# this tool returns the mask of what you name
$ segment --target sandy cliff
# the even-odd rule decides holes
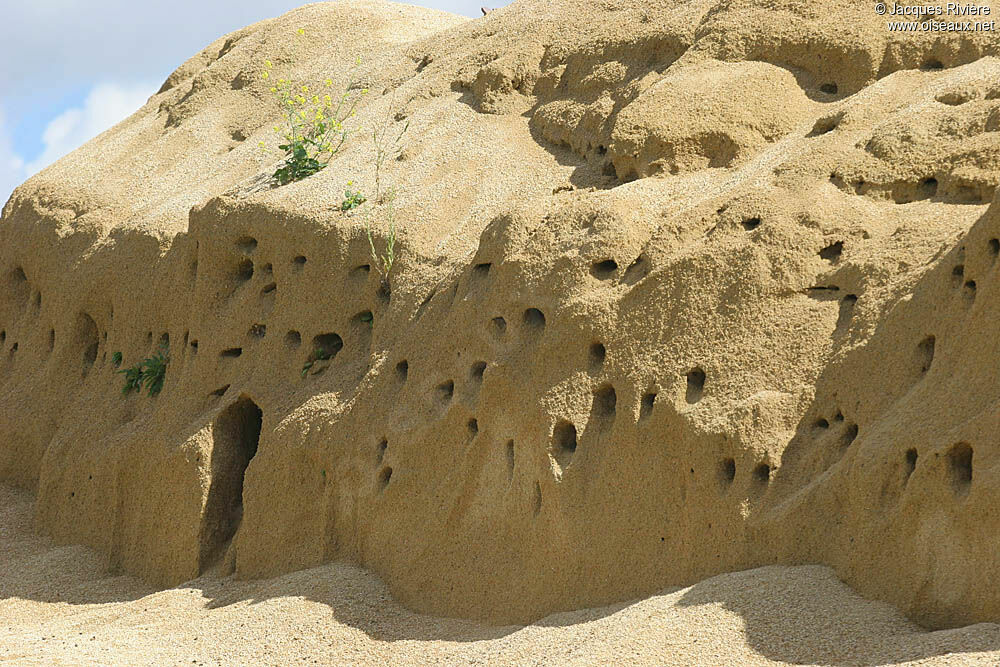
[[[864,595],[894,604],[915,621],[935,628],[1000,619],[998,527],[1000,433],[1000,265],[1000,32],[892,34],[869,6],[854,2],[522,0],[477,21],[383,1],[314,4],[221,38],[183,65],[139,112],[20,186],[2,211],[0,248],[0,479],[37,492],[36,528],[62,543],[87,544],[113,565],[163,587],[216,568],[254,579],[344,560],[376,572],[401,602],[420,611],[506,623],[534,620],[552,612],[613,603],[723,573],[766,565],[824,564]],[[389,165],[401,240],[387,290],[372,266],[363,220],[374,220],[379,243],[388,231],[384,205],[339,212],[345,182],[373,190],[373,149],[360,132],[327,169],[299,183],[269,189],[263,181],[278,159],[259,152],[279,114],[259,73],[265,58],[296,80],[343,82],[356,55],[368,94],[358,111],[357,126],[370,127],[391,108],[396,126],[409,121],[404,153]],[[160,396],[123,395],[113,356],[131,365],[164,344],[172,357]],[[303,364],[318,345],[335,356],[302,375]]]

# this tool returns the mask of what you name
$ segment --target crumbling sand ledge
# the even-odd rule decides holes
[[[90,545],[114,566],[165,587],[217,566],[242,578],[268,577],[345,559],[375,571],[402,602],[420,611],[507,623],[630,599],[723,573],[773,564],[825,563],[862,594],[892,603],[922,625],[944,627],[1000,619],[997,473],[1000,210],[1000,45],[995,34],[895,35],[858,3],[640,2],[522,1],[475,21],[381,1],[317,4],[225,36],[180,68],[141,111],[16,189],[0,225],[0,479],[38,492],[36,526],[59,542]],[[399,189],[400,255],[387,294],[372,271],[360,216],[337,211],[343,183],[371,181],[371,149],[359,138],[326,171],[294,185],[261,191],[261,177],[275,167],[255,146],[271,136],[275,112],[258,72],[264,57],[306,81],[340,72],[360,52],[369,97],[357,116],[363,126],[393,105],[410,126],[408,149],[389,171]],[[112,355],[133,364],[163,342],[173,357],[162,395],[122,397]],[[338,351],[324,372],[300,377],[303,362],[317,343]]]

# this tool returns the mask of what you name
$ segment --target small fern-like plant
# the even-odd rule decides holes
[[[162,389],[164,383],[167,366],[169,362],[169,356],[168,352],[165,348],[161,348],[154,355],[144,360],[143,377],[149,396],[153,396],[159,393]]]
[[[119,371],[117,371],[125,376],[125,383],[122,389],[122,393],[126,395],[133,391],[139,392],[142,388],[143,382],[143,377],[142,364],[141,362],[133,366]]]
[[[125,384],[121,392],[126,395],[133,391],[141,392],[144,386],[150,397],[157,395],[162,389],[169,360],[169,355],[166,348],[160,348],[155,354],[128,368],[117,371],[125,376]]]

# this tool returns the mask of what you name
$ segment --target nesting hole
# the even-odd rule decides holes
[[[448,380],[436,386],[436,393],[439,401],[443,403],[451,402],[454,394],[454,384],[453,380]]]
[[[257,240],[255,238],[248,236],[244,236],[236,241],[236,245],[243,253],[251,253],[257,248],[258,244]]]
[[[719,481],[723,488],[728,488],[734,481],[736,473],[736,469],[735,460],[732,458],[725,458],[719,463],[718,472]]]
[[[470,438],[474,438],[479,432],[479,428],[477,419],[472,418],[467,421],[467,427],[469,434]]]
[[[491,263],[479,263],[474,266],[472,274],[474,278],[478,280],[485,279],[489,275],[491,268]]]
[[[612,278],[615,273],[618,269],[618,263],[613,259],[608,259],[596,262],[591,265],[591,274],[595,277],[602,280]]]
[[[567,420],[561,420],[554,426],[553,433],[553,445],[552,450],[553,456],[562,470],[568,467],[577,448],[577,431],[575,425]]]
[[[631,285],[636,283],[650,273],[651,264],[645,255],[640,254],[625,270],[622,280],[625,284]]]
[[[853,317],[855,308],[858,298],[855,294],[848,294],[841,300],[840,307],[836,328],[839,332],[849,326],[850,322]]]
[[[401,382],[406,382],[408,375],[408,363],[405,359],[396,364],[395,371],[397,379]]]
[[[972,300],[976,297],[977,284],[974,280],[970,280],[965,282],[963,288],[963,292],[966,298]]]
[[[947,92],[936,97],[937,101],[943,104],[951,106],[958,106],[966,103],[970,101],[970,97],[965,94],[958,92]]]
[[[271,294],[275,292],[277,287],[276,282],[272,282],[267,284],[262,288],[261,292],[261,296],[266,296]]]
[[[842,255],[844,247],[844,241],[838,241],[824,248],[819,252],[819,256],[823,259],[830,262],[835,263],[839,261]]]
[[[817,120],[809,134],[807,136],[812,137],[821,136],[831,132],[838,127],[841,119],[839,115],[834,115],[821,118]]]
[[[353,318],[354,322],[370,330],[374,325],[374,317],[371,310],[366,310],[356,314]]]
[[[906,451],[905,455],[904,484],[908,481],[915,469],[918,458],[918,453],[915,448],[911,448]]]
[[[11,294],[12,300],[20,310],[27,307],[30,297],[30,285],[28,284],[26,275],[22,267],[15,267],[8,275],[8,290]]]
[[[930,177],[921,182],[920,186],[921,196],[927,199],[933,198],[937,195],[939,183],[937,179],[933,177]]]
[[[949,450],[947,457],[953,489],[957,495],[966,495],[971,485],[973,473],[973,449],[966,443],[958,443]]]
[[[652,392],[648,392],[641,397],[639,416],[639,421],[644,420],[651,416],[654,407],[657,394]]]
[[[304,255],[300,255],[293,258],[292,262],[293,264],[293,268],[300,269],[307,263],[307,259]]]
[[[838,93],[839,89],[838,85],[834,82],[828,82],[821,85],[819,89],[823,93],[829,95],[835,95]]]
[[[494,317],[491,321],[491,325],[494,336],[498,338],[502,337],[506,331],[507,326],[506,321],[503,317]]]
[[[601,368],[605,362],[607,354],[605,346],[599,342],[595,342],[590,346],[589,355],[591,365],[595,370]]]
[[[231,385],[227,384],[211,392],[210,396],[215,397],[220,397],[224,396],[229,389]]]
[[[393,471],[391,467],[385,466],[379,471],[378,478],[379,492],[383,492],[390,482]]]
[[[299,331],[295,330],[289,330],[284,337],[284,342],[287,347],[291,349],[297,349],[301,344],[301,335]]]
[[[857,424],[850,424],[845,430],[841,438],[841,446],[846,449],[848,447],[857,439],[859,432],[859,428]]]
[[[915,355],[915,364],[919,374],[925,374],[931,367],[934,359],[936,343],[936,338],[932,335],[923,339],[917,347]]]
[[[312,343],[312,350],[316,359],[325,360],[334,358],[343,347],[343,340],[337,333],[324,333],[314,337]]]
[[[479,361],[472,365],[470,372],[470,379],[474,382],[482,382],[487,364],[485,361]]]
[[[220,357],[225,358],[236,358],[241,356],[243,351],[242,348],[236,347],[230,348],[224,350],[220,353]]]
[[[989,251],[994,260],[1000,255],[1000,239],[994,238],[989,240],[988,245]]]
[[[921,65],[921,69],[927,71],[935,71],[944,69],[944,64],[938,59],[928,59]]]
[[[765,463],[761,463],[754,468],[752,475],[755,482],[759,484],[766,485],[770,482],[772,470],[769,464]]]
[[[384,459],[388,446],[388,442],[386,438],[382,438],[379,442],[376,447],[376,465],[381,464]]]
[[[962,263],[954,267],[951,274],[952,278],[953,285],[957,287],[961,285],[964,281],[964,277],[965,267]]]
[[[263,339],[266,335],[266,325],[259,323],[252,325],[247,334],[252,338],[259,339]]]
[[[752,231],[758,228],[762,223],[761,218],[757,217],[752,217],[746,219],[741,222],[742,226],[745,231]]]
[[[524,311],[523,317],[523,321],[525,325],[529,330],[539,332],[544,329],[546,321],[543,312],[536,308],[529,308]]]
[[[596,416],[604,418],[610,418],[614,417],[616,411],[617,397],[614,387],[610,385],[605,385],[594,391],[593,400],[593,409]]]
[[[706,375],[703,369],[699,368],[695,368],[687,373],[687,380],[686,399],[689,404],[693,404],[699,402],[703,396],[706,379]]]
[[[248,281],[253,277],[254,271],[254,266],[252,260],[248,258],[244,258],[237,264],[235,277],[238,282],[243,283]]]
[[[83,375],[86,376],[96,361],[98,353],[100,339],[97,325],[93,319],[86,313],[80,313],[77,317],[75,332],[75,341],[77,349],[82,351],[82,365]]]

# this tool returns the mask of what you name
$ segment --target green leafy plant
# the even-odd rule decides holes
[[[164,383],[166,371],[169,361],[169,355],[166,348],[160,348],[155,354],[128,368],[117,371],[125,376],[125,384],[122,390],[123,395],[133,391],[140,392],[144,386],[149,396],[155,396],[161,391]]]
[[[121,352],[117,350],[112,356],[112,363],[116,369],[117,368],[120,367],[123,357]]]
[[[384,285],[388,285],[389,275],[395,260],[395,248],[397,233],[395,222],[395,216],[392,196],[386,200],[386,214],[389,222],[388,233],[385,239],[384,251],[377,250],[374,236],[369,219],[364,223],[372,260],[382,279]]]
[[[361,97],[367,93],[367,89],[359,89],[355,74],[360,63],[359,57],[351,73],[347,87],[335,99],[325,89],[333,88],[333,80],[325,79],[324,88],[313,91],[308,85],[301,85],[288,79],[280,78],[271,86],[270,91],[280,101],[284,124],[273,128],[285,141],[277,147],[284,153],[285,160],[272,176],[281,185],[300,180],[316,173],[326,167],[329,162],[342,148],[350,133],[345,123],[354,116],[356,107]],[[271,82],[273,65],[267,59],[261,75],[264,80]],[[298,34],[303,38],[306,31],[299,29]],[[260,147],[266,150],[266,146],[261,142]]]
[[[125,376],[125,384],[121,392],[126,395],[132,391],[140,392],[142,388],[143,380],[142,362],[128,368],[118,371]]]
[[[367,199],[361,191],[352,191],[350,188],[353,183],[348,181],[344,194],[344,199],[341,205],[341,211],[348,211],[358,207],[367,201]]]
[[[143,377],[149,396],[153,396],[159,393],[163,386],[166,371],[169,360],[168,352],[165,348],[161,348],[155,354],[144,361]]]
[[[382,209],[388,226],[388,232],[384,240],[384,247],[380,250],[376,247],[375,236],[372,231],[371,216],[365,219],[365,229],[372,261],[381,277],[380,291],[387,296],[390,291],[389,276],[396,258],[395,248],[397,237],[397,231],[395,219],[395,199],[398,191],[392,187],[385,188],[383,171],[386,160],[391,157],[398,157],[403,149],[401,143],[409,127],[408,121],[397,133],[392,127],[395,115],[393,98],[381,119],[375,124],[371,135],[375,156],[375,202],[384,205]]]

